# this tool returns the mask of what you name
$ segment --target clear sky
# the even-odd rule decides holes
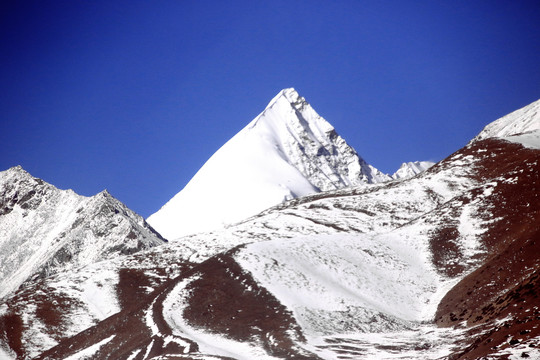
[[[464,145],[489,122],[540,98],[540,1],[360,1],[185,1],[7,1],[0,6],[0,171],[16,165],[62,189],[72,188],[78,193],[90,196],[106,188],[116,197],[147,218],[182,188],[219,147],[252,120],[282,88],[293,87],[373,166],[392,174],[403,161],[426,160],[439,161]]]

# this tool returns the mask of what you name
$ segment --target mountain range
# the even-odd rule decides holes
[[[0,358],[13,359],[471,359],[540,358],[540,310],[539,289],[540,267],[540,100],[487,125],[482,132],[466,145],[438,163],[406,163],[393,175],[386,175],[366,163],[292,88],[281,91],[262,113],[211,157],[185,188],[145,222],[106,192],[87,199],[69,191],[59,190],[16,167],[0,173],[0,232],[2,297],[0,301]]]

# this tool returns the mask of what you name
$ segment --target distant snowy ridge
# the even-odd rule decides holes
[[[140,217],[105,191],[91,197],[85,197],[77,194],[71,190],[61,190],[33,176],[18,166],[0,173],[0,298],[5,296],[30,279],[43,278],[60,271],[86,265],[122,254],[131,254],[140,250],[163,244],[164,240]]]
[[[324,119],[293,89],[289,88],[281,91],[268,105],[264,111],[224,145],[210,158],[185,187],[158,211],[148,218],[149,223],[168,239],[176,239],[180,236],[219,228],[242,220],[281,202],[317,192],[388,181],[392,178],[368,164],[338,135],[333,127]]]
[[[409,162],[403,163],[399,169],[391,177],[394,179],[402,179],[411,177],[416,175],[428,169],[436,163],[429,161],[415,161],[413,162]]]

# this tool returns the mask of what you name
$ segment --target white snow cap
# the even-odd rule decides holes
[[[415,161],[413,162],[407,162],[403,163],[400,167],[392,176],[393,179],[402,179],[411,177],[416,175],[428,169],[436,163],[429,161]]]
[[[194,176],[187,185],[158,211],[148,218],[148,222],[165,237],[171,240],[184,235],[211,230],[243,220],[283,201],[321,191],[390,180],[391,178],[365,162],[335,131],[333,127],[324,119],[291,87],[281,91],[271,100],[266,109],[217,151]]]
[[[473,140],[481,140],[492,137],[505,138],[532,132],[540,131],[540,100],[538,100],[501,118],[487,125]]]

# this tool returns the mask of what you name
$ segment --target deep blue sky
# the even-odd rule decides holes
[[[254,118],[282,88],[295,87],[369,163],[385,172],[394,172],[403,161],[442,159],[464,145],[489,122],[540,98],[540,3],[536,1],[245,1],[11,1],[0,4],[0,171],[19,164],[34,175],[64,189],[71,188],[82,195],[92,195],[105,188],[130,207],[145,217],[156,211],[183,186],[219,147]]]

